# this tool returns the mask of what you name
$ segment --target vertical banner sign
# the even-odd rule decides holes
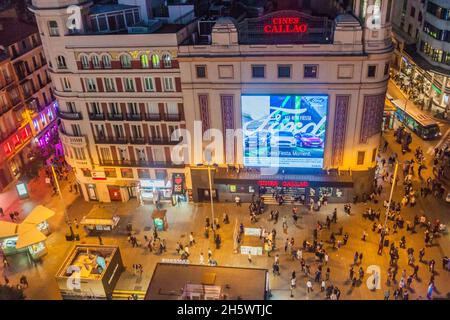
[[[185,180],[185,176],[184,173],[173,173],[172,176],[173,184],[172,182],[173,188],[173,194],[183,194],[185,193],[184,184]]]

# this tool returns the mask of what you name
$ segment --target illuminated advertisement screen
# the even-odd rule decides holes
[[[324,147],[326,132],[326,121],[328,102],[328,95],[241,95],[243,137],[244,165],[251,167],[273,167],[319,169],[323,168]]]

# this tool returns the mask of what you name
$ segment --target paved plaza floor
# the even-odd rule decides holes
[[[205,239],[203,232],[206,217],[211,217],[210,205],[206,203],[190,204],[184,203],[179,208],[166,204],[169,229],[158,234],[167,241],[167,253],[156,255],[141,247],[133,248],[127,240],[126,225],[131,222],[140,242],[144,243],[144,235],[151,236],[151,216],[154,206],[150,204],[140,206],[136,200],[116,204],[121,218],[118,228],[112,233],[103,235],[103,244],[119,244],[124,263],[127,268],[118,282],[116,289],[130,291],[145,291],[151,278],[155,265],[163,259],[178,259],[175,249],[177,241],[187,245],[190,231],[194,233],[197,243],[190,248],[190,263],[199,263],[200,252],[207,256],[208,247],[212,249],[214,258],[219,265],[230,266],[266,268],[270,271],[270,286],[273,299],[325,299],[318,283],[314,283],[314,291],[308,294],[306,290],[307,276],[301,273],[299,261],[293,261],[290,255],[284,252],[284,240],[294,237],[296,247],[301,246],[304,239],[311,240],[317,221],[325,221],[327,215],[331,216],[334,207],[338,212],[338,223],[332,225],[331,230],[322,230],[318,237],[324,240],[329,259],[328,267],[332,270],[329,283],[339,287],[342,294],[341,299],[382,299],[385,290],[389,288],[392,294],[397,285],[386,286],[386,275],[389,263],[387,247],[381,256],[377,254],[379,235],[371,231],[372,221],[363,219],[362,212],[370,206],[375,209],[382,208],[382,201],[388,197],[389,185],[385,185],[381,200],[378,204],[353,204],[351,215],[344,214],[343,205],[329,204],[318,212],[309,212],[306,207],[299,207],[301,214],[296,226],[291,217],[292,205],[270,206],[254,225],[250,221],[247,204],[238,207],[230,203],[215,203],[215,215],[221,219],[224,212],[230,216],[230,224],[220,226],[219,232],[222,239],[222,246],[217,251],[211,238]],[[20,275],[26,275],[31,286],[24,291],[28,299],[61,299],[54,276],[74,243],[65,241],[65,235],[68,230],[64,220],[63,205],[58,196],[52,196],[42,177],[31,188],[31,198],[27,200],[14,199],[14,192],[6,198],[0,198],[0,206],[4,206],[6,212],[18,208],[21,221],[36,204],[43,204],[55,210],[58,214],[49,221],[53,232],[47,239],[48,253],[39,263],[34,264],[24,255],[9,256],[10,267],[0,267],[2,274],[7,276],[12,284],[18,283]],[[278,248],[269,256],[253,256],[252,263],[248,263],[248,257],[234,252],[233,237],[235,226],[242,222],[247,227],[261,227],[267,230],[277,229],[276,244]],[[426,248],[425,260],[435,259],[436,263],[436,298],[450,299],[450,272],[443,269],[442,258],[450,255],[450,236],[446,234],[437,238],[434,245]],[[403,207],[401,213],[405,220],[413,220],[414,215],[424,213],[433,220],[437,218],[449,226],[450,205],[429,195],[427,199],[419,199],[415,208]],[[361,265],[355,266],[355,272],[362,266],[365,272],[369,266],[378,266],[381,271],[381,289],[373,291],[368,288],[364,282],[353,288],[347,278],[355,251],[362,252],[364,257]],[[62,187],[70,219],[78,219],[87,214],[95,203],[87,203],[79,196],[69,192],[67,183],[63,182]],[[420,263],[419,280],[414,280],[410,292],[410,299],[425,298],[428,284],[431,275],[426,264]],[[411,234],[403,229],[388,238],[398,246],[401,235],[406,235],[406,247],[414,247],[416,254],[424,245],[424,229],[418,228],[417,234]],[[342,226],[349,235],[348,244],[335,250],[326,242],[331,231],[335,232]],[[404,268],[409,276],[413,269],[408,265],[406,250],[400,248],[399,276]],[[386,136],[390,143],[389,152],[396,151],[402,160],[411,158],[412,154],[402,155],[388,132]],[[304,257],[314,273],[318,265],[313,253],[304,253]],[[297,274],[297,287],[294,291],[294,298],[290,297],[290,275],[295,270]],[[280,276],[274,276],[271,271],[276,253],[280,256]],[[98,237],[87,237],[83,230],[79,230],[81,237],[79,243],[98,243]],[[143,277],[134,276],[131,265],[135,263],[143,264]],[[271,209],[280,210],[280,218],[277,224],[268,220]],[[403,194],[403,187],[400,182],[394,194],[394,200],[399,202]],[[282,216],[286,216],[289,228],[284,233],[281,223]],[[364,231],[368,234],[367,241],[360,240]],[[414,181],[416,188],[421,181]],[[7,215],[1,219],[9,220]]]

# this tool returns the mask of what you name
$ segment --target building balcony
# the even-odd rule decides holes
[[[119,113],[108,113],[108,117],[107,115],[108,120],[113,121],[123,121],[124,119],[123,114]]]
[[[142,161],[120,160],[109,160],[107,161],[102,161],[101,160],[100,165],[104,166],[129,167],[136,167],[159,168],[183,168],[186,166],[183,164],[175,164],[171,162],[163,161]]]
[[[83,136],[75,136],[68,134],[64,132],[60,129],[59,132],[59,136],[61,140],[62,143],[68,145],[76,147],[86,147],[86,138]]]
[[[58,111],[57,114],[58,117],[65,120],[82,120],[82,116],[81,112],[68,112]]]
[[[135,113],[127,113],[126,116],[126,120],[131,121],[141,121],[142,119],[141,114]]]
[[[105,115],[102,113],[89,113],[89,120],[97,121],[101,121],[105,120]]]
[[[148,113],[146,114],[145,115],[145,120],[148,121],[161,121],[162,118],[160,114],[155,113],[155,114]]]
[[[173,121],[178,122],[182,120],[182,118],[180,114],[165,114],[164,117],[164,121],[170,121],[168,122]]]
[[[138,137],[140,138],[131,138],[130,140],[130,144],[133,144],[142,145],[146,144],[146,139],[142,137]]]
[[[94,137],[95,143],[100,144],[127,144],[144,145],[148,144],[153,145],[174,145],[178,144],[181,140],[172,140],[167,137],[161,137],[139,138],[132,138],[128,139],[124,137],[120,138],[110,137]]]
[[[155,145],[174,145],[178,144],[181,140],[171,140],[170,138],[166,137],[150,137],[147,142],[148,144]]]
[[[128,140],[125,138],[106,137],[94,137],[94,140],[96,144],[128,144]]]

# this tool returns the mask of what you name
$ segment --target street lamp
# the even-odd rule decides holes
[[[196,166],[206,166],[208,170],[209,190],[211,207],[212,227],[213,235],[214,240],[215,238],[215,230],[216,232],[215,224],[214,205],[212,190],[212,182],[211,171],[211,167],[217,167],[217,164],[214,164],[207,163],[203,164],[199,164]]]

